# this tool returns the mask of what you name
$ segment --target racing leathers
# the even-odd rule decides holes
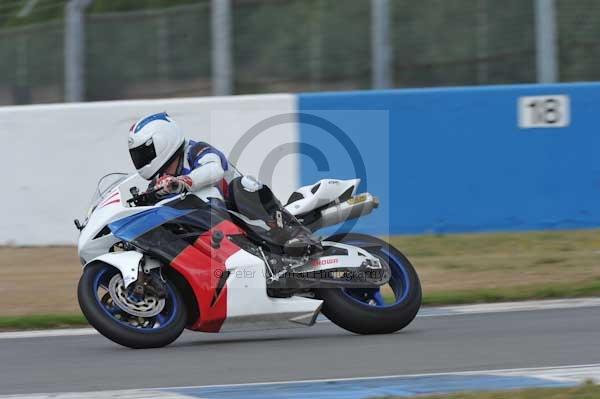
[[[192,192],[211,186],[217,187],[223,195],[227,195],[225,191],[226,185],[225,176],[229,168],[228,162],[223,153],[207,143],[190,140],[185,141],[183,155],[179,161],[174,175],[165,174],[158,176],[152,184],[158,197],[165,197],[172,194],[181,193],[185,191]]]

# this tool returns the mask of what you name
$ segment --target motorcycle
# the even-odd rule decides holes
[[[339,327],[358,334],[379,334],[395,332],[405,327],[414,319],[421,305],[421,287],[417,274],[407,258],[387,242],[365,234],[341,233],[323,239],[315,235],[316,230],[365,216],[378,207],[378,199],[369,193],[356,194],[360,179],[344,180],[326,179],[294,191],[285,205],[280,203],[268,187],[250,177],[239,174],[228,184],[160,199],[151,187],[142,193],[139,188],[149,184],[137,175],[114,173],[101,178],[84,222],[74,221],[79,230],[78,251],[83,268],[77,291],[79,305],[88,322],[105,337],[121,345],[132,348],[155,348],[171,344],[186,329],[203,332],[238,331],[306,326],[314,325],[320,312]]]

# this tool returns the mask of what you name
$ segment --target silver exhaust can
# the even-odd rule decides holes
[[[307,226],[313,231],[326,227],[361,217],[370,213],[379,206],[378,198],[369,193],[363,193],[350,198],[343,202],[337,203],[320,210],[320,216],[312,223]]]

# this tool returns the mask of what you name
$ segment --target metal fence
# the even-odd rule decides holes
[[[416,2],[409,0],[393,1],[392,12],[393,18],[394,86],[399,87],[491,84],[532,82],[536,79],[533,1],[515,0],[455,0],[451,1],[435,0]]]
[[[600,80],[600,2],[595,0],[557,0],[556,5],[560,68],[559,75],[561,81],[593,81]]]
[[[86,99],[91,100],[209,95],[211,91],[211,71],[210,10],[207,2],[196,5],[175,7],[166,10],[123,13],[93,14],[87,17],[85,48]]]
[[[64,84],[63,63],[63,24],[59,22],[50,22],[37,25],[7,29],[0,31],[0,104],[21,104],[51,102],[58,102],[64,99],[63,88]]]
[[[342,5],[337,0],[286,0],[284,1],[236,2],[233,11],[234,88],[237,93],[332,90],[370,88],[370,2],[363,0],[345,0]]]
[[[18,104],[83,100],[101,100],[229,94],[364,89],[375,87],[417,87],[535,82],[552,80],[555,68],[561,81],[600,80],[600,70],[597,66],[600,49],[600,3],[596,0],[422,0],[222,0],[203,0],[192,4],[161,9],[84,15],[81,34],[74,30],[71,15],[63,20],[36,25],[0,30],[0,104]],[[74,46],[80,46],[81,57],[69,57]]]

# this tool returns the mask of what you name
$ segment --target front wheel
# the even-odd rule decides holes
[[[119,270],[108,264],[100,262],[85,267],[79,282],[78,289],[78,299],[81,310],[89,323],[105,337],[121,345],[135,349],[163,347],[169,344],[179,337],[186,325],[187,313],[182,297],[173,284],[164,280],[158,275],[154,277],[162,287],[164,294],[159,297],[150,293],[141,296],[124,287],[123,280]]]
[[[422,294],[420,282],[417,274],[410,262],[401,252],[383,240],[368,235],[349,233],[344,233],[331,236],[327,240],[355,246],[362,248],[389,265],[391,273],[391,278],[385,286],[376,289],[368,288],[355,288],[351,289],[329,288],[318,289],[316,293],[324,302],[322,311],[325,316],[337,325],[352,332],[360,334],[379,334],[392,333],[400,330],[407,326],[415,317],[421,305]]]

